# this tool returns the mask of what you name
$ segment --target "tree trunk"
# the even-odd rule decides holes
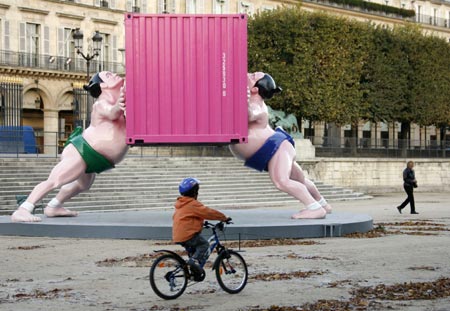
[[[401,124],[401,128],[399,145],[401,157],[407,157],[407,148],[409,143],[408,139],[408,135],[410,128],[410,122],[402,122]]]

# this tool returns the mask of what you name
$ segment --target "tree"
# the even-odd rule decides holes
[[[269,12],[264,12],[252,18],[249,22],[249,71],[263,71],[271,74],[284,90],[281,95],[271,100],[271,106],[313,121],[318,120],[343,124],[348,123],[358,118],[364,104],[361,87],[359,86],[362,66],[368,53],[364,47],[368,41],[367,28],[365,24],[354,22],[320,13],[310,13],[303,11],[298,6],[293,9],[279,9]]]

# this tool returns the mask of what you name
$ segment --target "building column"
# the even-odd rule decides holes
[[[412,123],[410,126],[410,147],[414,149],[415,148],[419,146],[420,140],[420,135],[419,130],[420,132],[420,127],[416,124]]]
[[[421,126],[420,129],[420,143],[421,149],[424,149],[426,145],[425,146],[426,140],[425,134],[426,132],[425,127]]]
[[[314,140],[313,144],[316,145],[323,145],[323,139],[324,135],[325,123],[321,121],[316,121],[318,122],[314,122]]]
[[[356,143],[358,147],[363,147],[363,129],[365,122],[366,121],[359,120],[357,126],[357,137],[358,141]]]
[[[381,124],[377,122],[371,122],[371,148],[380,148],[381,146]]]
[[[439,146],[441,146],[441,142],[442,138],[441,137],[441,133],[440,128],[435,126],[436,142],[437,146],[441,147]]]
[[[398,142],[398,126],[396,122],[391,122],[393,123],[389,123],[388,127],[389,131],[389,148],[395,148],[398,146],[396,145]]]
[[[336,147],[341,147],[341,132],[342,127],[338,126],[334,123],[329,123],[328,126],[328,131],[327,146]]]
[[[59,111],[51,109],[44,109],[44,154],[54,155],[56,156],[58,152],[58,119]]]

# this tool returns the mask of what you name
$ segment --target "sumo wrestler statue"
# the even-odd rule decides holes
[[[331,213],[331,207],[321,195],[313,182],[304,177],[304,173],[296,161],[296,153],[292,137],[281,128],[274,130],[269,126],[268,109],[264,100],[269,99],[276,93],[280,92],[281,88],[277,87],[274,80],[270,75],[259,72],[248,74],[248,88],[249,92],[248,113],[248,144],[240,144],[230,145],[231,152],[238,158],[245,161],[245,165],[260,171],[268,171],[273,184],[280,190],[294,197],[304,204],[306,208],[291,216],[296,219],[313,219],[324,218],[327,213]]]
[[[109,72],[101,72],[95,74],[84,88],[96,99],[92,109],[90,126],[84,131],[78,127],[70,136],[62,153],[60,162],[53,168],[47,180],[42,182],[36,186],[28,197],[11,216],[12,222],[37,222],[42,220],[32,214],[36,203],[51,191],[61,187],[55,198],[50,201],[44,210],[44,214],[48,217],[66,217],[77,216],[76,212],[63,208],[63,203],[81,192],[88,190],[94,182],[95,174],[112,168],[123,159],[128,149],[126,144],[125,101],[124,80],[116,74]]]

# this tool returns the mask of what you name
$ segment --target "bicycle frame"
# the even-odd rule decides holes
[[[203,268],[210,256],[214,250],[219,244],[220,246],[220,242],[216,233],[214,232],[212,236],[209,239],[208,237],[208,242],[210,245],[209,250],[208,248],[207,254],[205,254],[203,261],[200,266]]]
[[[211,226],[213,227],[205,227],[212,229],[213,232],[211,236],[207,240],[210,246],[209,247],[207,252],[204,257],[203,261],[200,264],[200,268],[204,268],[205,265],[210,256],[216,248],[218,256],[225,248],[220,242],[220,240],[216,231],[216,226]],[[192,254],[191,251],[187,249],[188,250],[189,258]],[[213,271],[215,269],[216,265],[216,263],[214,263],[213,267]],[[207,222],[204,224],[209,225],[213,225]]]

